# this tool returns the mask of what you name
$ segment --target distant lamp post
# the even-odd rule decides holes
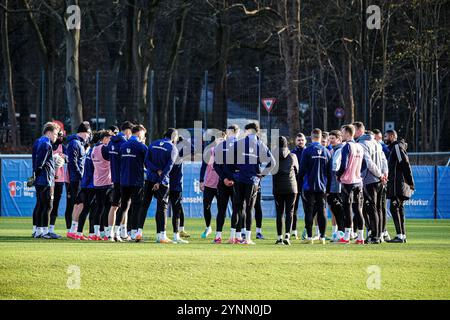
[[[255,69],[258,74],[258,97],[257,114],[258,122],[261,127],[261,108],[260,110],[261,104],[261,85],[262,79],[260,67],[256,66]]]

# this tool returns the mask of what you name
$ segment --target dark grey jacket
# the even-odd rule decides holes
[[[279,154],[279,160],[277,173],[273,175],[273,194],[285,194],[298,193],[297,176],[299,169],[299,164],[296,155],[290,152],[288,148],[284,148],[280,150],[278,149],[274,151]]]
[[[389,171],[387,189],[387,198],[391,199],[395,198],[399,198],[403,200],[411,198],[413,192],[410,187],[414,187],[414,181],[411,168],[407,154],[407,145],[404,140],[399,140],[389,145],[390,152],[390,156],[388,161]]]

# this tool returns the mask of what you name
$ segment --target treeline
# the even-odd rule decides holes
[[[119,123],[126,119],[150,125],[153,138],[175,123],[179,127],[192,128],[193,120],[204,120],[205,82],[209,93],[208,127],[221,128],[226,126],[230,98],[255,116],[260,88],[264,97],[276,97],[278,101],[273,113],[275,120],[274,126],[287,128],[290,135],[316,127],[330,130],[345,122],[363,120],[369,128],[383,128],[385,122],[393,122],[400,135],[408,140],[413,150],[424,151],[450,150],[450,139],[445,125],[449,120],[449,78],[450,6],[447,0],[378,1],[358,0],[262,0],[246,1],[216,0],[94,0],[0,0],[1,32],[1,48],[0,121],[3,149],[19,150],[21,145],[28,146],[39,133],[39,123],[54,119],[63,121],[68,129],[75,123],[96,117],[96,105],[108,125]],[[81,10],[81,28],[67,30],[67,6],[78,5]],[[365,23],[371,15],[366,12],[368,5],[379,5],[382,28],[370,30]],[[334,115],[336,107],[345,109],[345,118],[339,121]],[[37,114],[37,119],[30,118],[30,114]]]

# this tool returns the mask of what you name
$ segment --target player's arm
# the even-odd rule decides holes
[[[350,155],[350,146],[348,143],[342,148],[341,155],[341,161],[340,166],[337,172],[336,173],[337,178],[340,179],[340,178],[344,173],[347,168],[349,155]]]
[[[45,143],[46,144],[42,143],[38,148],[35,163],[36,161],[35,173],[35,177],[39,176],[43,169],[48,158],[48,157],[52,155],[52,148],[49,144]]]
[[[178,154],[178,151],[176,147],[172,147],[171,153],[169,158],[168,159],[168,160],[162,171],[162,173],[159,178],[159,183],[161,183],[164,179],[168,179],[169,178],[169,174],[172,169],[174,164],[175,164]]]

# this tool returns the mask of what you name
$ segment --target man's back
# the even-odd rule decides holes
[[[303,177],[303,190],[307,192],[326,192],[327,178],[327,169],[328,163],[331,158],[330,154],[327,148],[323,147],[319,142],[313,142],[310,146],[305,149],[302,154],[302,158],[300,164],[300,177]]]

